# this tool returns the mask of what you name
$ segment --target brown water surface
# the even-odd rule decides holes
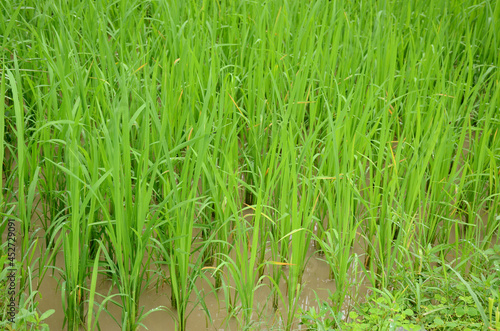
[[[239,321],[240,316],[228,318],[222,291],[214,293],[204,279],[198,279],[197,284],[198,290],[205,294],[204,300],[212,318],[211,320],[199,304],[194,305],[197,300],[196,294],[192,293],[188,309],[190,313],[187,323],[187,330],[238,330],[242,328]],[[328,291],[335,291],[334,282],[330,280],[330,268],[310,246],[308,252],[309,259],[303,277],[303,289],[299,299],[299,306],[304,310],[318,305],[316,295],[321,300],[328,300]],[[144,312],[155,310],[144,319],[142,329],[155,330],[174,330],[176,315],[170,304],[170,287],[166,285],[159,285],[158,292],[155,286],[156,280],[152,280],[153,284],[142,293],[139,305],[144,307]],[[281,329],[283,320],[286,316],[288,308],[286,303],[280,301],[277,312],[272,307],[272,299],[270,281],[264,280],[259,288],[255,292],[254,306],[255,312],[253,316],[254,328],[262,330]],[[55,313],[46,320],[52,330],[62,330],[64,316],[58,272],[53,275],[49,272],[42,281],[40,288],[39,304],[38,308],[43,312],[55,308]],[[120,330],[121,307],[110,303],[106,306],[109,314],[103,311],[99,318],[99,323],[102,330]],[[104,275],[98,275],[97,292],[106,295],[110,290],[112,281],[105,279]],[[63,254],[61,250],[56,257],[56,267],[62,268],[64,264]],[[286,295],[286,282],[282,280],[280,286],[281,291]],[[119,290],[115,287],[110,294],[117,294]],[[297,322],[293,329],[301,329]],[[234,287],[229,291],[234,298]],[[363,286],[362,291],[366,292],[367,287]],[[102,299],[96,298],[96,302],[102,302]],[[115,300],[120,303],[118,295]],[[359,253],[360,249],[353,249]],[[231,280],[230,285],[234,285]]]

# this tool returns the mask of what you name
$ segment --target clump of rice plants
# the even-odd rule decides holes
[[[273,328],[294,331],[302,320],[310,328],[452,327],[462,316],[478,327],[498,328],[497,254],[500,222],[500,73],[500,4],[493,1],[309,1],[91,1],[16,0],[0,3],[1,64],[0,101],[0,218],[16,220],[17,308],[53,328],[96,330],[117,327],[124,330],[152,329],[152,315],[179,330],[236,324],[239,329]],[[308,264],[313,256],[330,272],[312,301],[303,294],[315,284],[308,280]],[[45,296],[59,296],[62,309],[49,317],[37,304]],[[155,290],[159,302],[151,307],[145,295]],[[201,309],[205,317],[203,327],[194,320]],[[58,285],[47,291],[43,285],[53,278]],[[3,244],[7,235],[7,227],[0,225]]]

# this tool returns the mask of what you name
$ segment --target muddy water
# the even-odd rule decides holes
[[[242,329],[241,323],[238,316],[228,317],[223,292],[214,293],[204,279],[197,279],[197,288],[205,294],[204,301],[211,317],[203,310],[195,293],[192,293],[188,309],[190,313],[187,323],[187,330],[238,330]],[[54,268],[49,268],[41,282],[38,277],[34,277],[31,285],[34,290],[39,290],[34,300],[38,303],[37,309],[42,313],[52,309],[56,312],[43,321],[49,325],[50,330],[67,330],[63,328],[64,318],[63,297],[61,289],[64,284],[57,269],[64,269],[64,254],[62,250],[55,254]],[[335,292],[334,282],[330,280],[330,268],[315,251],[312,245],[308,249],[308,260],[303,277],[303,287],[298,304],[300,308],[305,309],[318,306],[318,299],[323,301],[328,299],[329,292]],[[172,309],[170,299],[171,295],[170,286],[166,285],[156,287],[156,281],[153,276],[152,285],[143,292],[140,298],[140,304],[144,309],[144,313],[152,311],[142,322],[144,326],[139,330],[175,330],[176,311]],[[253,328],[260,330],[280,329],[283,325],[282,321],[287,317],[288,308],[287,303],[279,302],[277,311],[272,306],[272,288],[269,280],[264,280],[254,293],[254,305]],[[121,330],[120,325],[122,310],[120,306],[110,302],[101,312],[98,319],[101,330]],[[111,281],[100,274],[98,278],[96,291],[104,296],[117,295],[112,300],[121,303],[117,287],[112,288]],[[45,268],[52,263],[42,259],[40,247],[34,249],[32,262],[38,260],[34,268]],[[32,214],[32,228],[41,228],[41,223],[37,214],[42,212],[38,210]],[[36,235],[39,245],[44,245],[45,239],[43,230],[39,230]],[[17,241],[16,259],[21,260],[21,242]],[[280,289],[286,299],[286,283],[282,276]],[[40,208],[40,196],[36,193],[34,204],[36,210]],[[354,246],[353,253],[362,254],[364,250],[359,246]],[[234,283],[230,281],[232,288],[229,292],[231,297],[235,297]],[[103,297],[96,297],[95,300],[98,305],[103,301]],[[16,232],[21,233],[19,222],[16,222]],[[293,329],[302,329],[296,320]],[[6,240],[7,232],[2,233],[2,243]],[[250,211],[244,211],[244,218],[250,217]],[[16,193],[18,187],[16,178],[13,186]],[[366,293],[366,288],[363,284],[361,292]],[[285,277],[289,275],[284,266]],[[2,175],[4,183],[7,180]],[[38,271],[33,272],[38,276]],[[83,325],[79,330],[84,330]],[[239,194],[243,196],[243,191]]]
[[[195,303],[199,300],[193,292],[188,309],[190,313],[187,324],[187,330],[242,330],[238,317],[228,317],[222,292],[213,293],[208,283],[202,279],[197,279],[197,288],[205,294],[204,301],[211,315],[211,320],[200,305]],[[303,278],[304,286],[298,302],[300,308],[317,307],[316,294],[320,300],[328,300],[328,291],[335,292],[335,285],[330,279],[330,268],[315,251],[312,245],[308,250],[308,261]],[[139,330],[175,330],[175,313],[170,304],[170,285],[161,285],[156,289],[156,280],[153,276],[152,285],[143,292],[140,299],[140,306],[144,306],[144,313],[156,309],[142,321],[144,327]],[[280,302],[277,312],[272,307],[272,297],[270,282],[265,280],[255,292],[254,306],[255,310],[253,329],[260,330],[280,329],[283,319],[286,319],[288,308],[286,303]],[[56,271],[53,278],[49,272],[42,282],[40,289],[39,309],[43,312],[49,309],[55,309],[56,313],[46,320],[52,330],[61,330],[64,317],[60,287],[57,282],[59,278]],[[109,314],[103,311],[99,318],[99,323],[102,330],[120,330],[121,307],[110,303],[107,307]],[[97,291],[105,295],[118,293],[118,289],[114,289],[110,292],[111,282],[99,274]],[[56,259],[56,267],[62,268],[64,264],[63,257],[63,252],[58,252]],[[362,255],[365,249],[358,244],[351,249],[352,254]],[[367,291],[367,287],[361,283],[356,295],[364,296]],[[448,254],[448,260],[453,261],[456,257],[452,249]],[[286,285],[283,279],[280,284],[281,292],[286,293]],[[346,298],[346,308],[352,299],[357,302],[359,298]],[[452,231],[450,239],[450,245],[456,241]],[[487,221],[486,214],[481,214],[483,224]],[[292,329],[300,330],[297,320]],[[234,290],[230,290],[231,297],[235,296]],[[207,274],[208,280],[213,283],[213,279]],[[358,237],[356,243],[364,242]],[[284,267],[285,277],[287,273],[286,267]],[[120,303],[118,295],[115,300]],[[234,287],[234,283],[230,281],[230,285]],[[103,299],[96,299],[100,303]]]
[[[210,320],[200,304],[194,305],[198,297],[193,293],[187,310],[191,312],[187,323],[187,330],[238,330],[242,329],[237,317],[228,318],[222,292],[213,293],[205,280],[198,278],[197,287],[201,292],[206,294],[204,300],[213,320]],[[303,278],[304,285],[298,303],[301,308],[318,307],[316,296],[321,300],[328,300],[328,291],[335,291],[334,283],[329,279],[330,271],[329,266],[314,252],[314,248],[310,247],[308,252],[309,258]],[[140,306],[144,306],[144,312],[155,310],[143,320],[144,330],[175,330],[175,311],[171,309],[170,300],[170,287],[166,285],[155,288],[156,281],[152,280],[154,285],[144,291],[140,299]],[[279,307],[276,312],[272,307],[272,295],[269,281],[264,280],[262,284],[255,292],[254,307],[256,312],[254,316],[254,328],[259,330],[278,329],[282,326],[282,320],[286,319],[287,305],[279,301]],[[52,330],[61,330],[64,318],[61,294],[57,271],[54,275],[47,274],[40,286],[39,310],[43,312],[50,309],[55,309],[55,313],[46,320]],[[102,330],[120,330],[121,307],[110,303],[107,307],[109,314],[103,311],[98,319]],[[108,294],[111,287],[111,281],[107,280],[99,274],[97,285],[97,293]],[[64,267],[63,254],[61,251],[56,257],[56,267]],[[286,293],[286,285],[283,279],[280,285],[281,292]],[[118,294],[118,289],[114,288],[110,294]],[[292,329],[301,329],[297,322]],[[235,295],[234,290],[230,290],[231,296]],[[120,302],[119,297],[115,297],[116,302]],[[102,299],[95,299],[100,303]],[[366,292],[366,288],[361,290]]]

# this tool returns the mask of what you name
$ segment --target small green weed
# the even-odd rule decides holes
[[[420,275],[418,284],[405,284],[404,290],[393,290],[373,288],[366,301],[355,306],[353,310],[346,316],[338,316],[339,324],[330,316],[336,316],[332,306],[324,302],[320,303],[319,311],[313,308],[302,312],[301,319],[302,323],[310,330],[400,330],[400,328],[408,330],[462,330],[467,331],[488,329],[493,330],[500,330],[500,278],[497,255],[498,246],[485,252],[493,266],[489,275],[479,275],[471,274],[466,280],[450,276],[446,279],[436,273],[437,268],[426,274]]]

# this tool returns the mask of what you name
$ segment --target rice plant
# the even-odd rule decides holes
[[[317,321],[331,314],[331,328],[358,322],[348,314],[379,294],[381,302],[401,303],[426,320],[428,295],[442,284],[447,286],[440,295],[450,305],[458,305],[453,295],[468,296],[479,314],[470,321],[487,328],[498,323],[495,287],[500,277],[495,266],[500,224],[500,91],[499,86],[500,4],[493,1],[286,1],[90,1],[17,0],[1,3],[0,155],[2,186],[0,204],[2,244],[7,236],[6,219],[16,219],[17,301],[26,305],[15,325],[26,325],[27,314],[40,314],[52,328],[96,330],[116,327],[133,331],[147,326],[153,313],[183,331],[196,324],[193,312],[202,309],[209,327],[215,325],[217,314],[240,329],[272,328],[294,330],[316,307],[303,307],[311,246],[330,272],[328,281],[335,289],[320,304]],[[60,296],[63,311],[44,315],[37,303],[42,296]],[[144,293],[153,289],[168,300],[145,312]],[[47,278],[55,278],[59,285],[49,293],[40,293]],[[388,315],[381,312],[373,323],[383,325]],[[265,321],[262,307],[272,307],[272,316]],[[116,325],[104,325],[106,313]],[[206,303],[214,297],[219,311]],[[406,324],[410,324],[410,315],[402,314]]]

